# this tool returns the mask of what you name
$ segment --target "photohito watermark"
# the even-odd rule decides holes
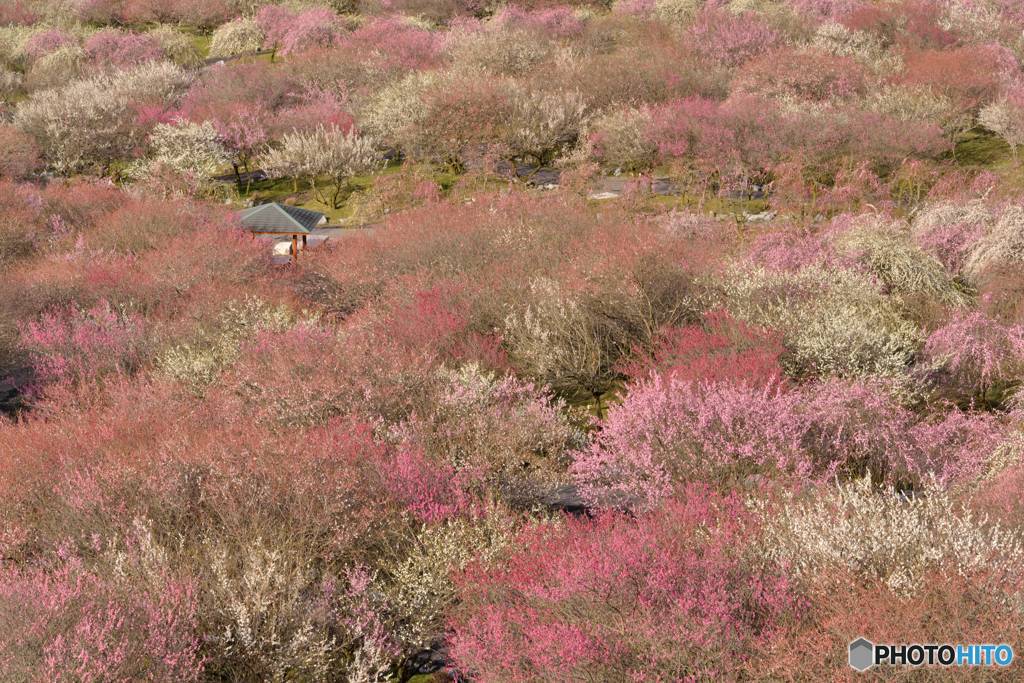
[[[1013,662],[1014,656],[1013,646],[1005,644],[875,644],[861,636],[849,644],[849,665],[856,670],[863,672],[875,666],[908,666],[1007,667]]]

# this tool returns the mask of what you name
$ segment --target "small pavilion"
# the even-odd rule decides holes
[[[297,262],[300,236],[303,247],[307,245],[307,237],[317,227],[326,223],[327,219],[324,214],[307,209],[274,203],[269,203],[253,206],[238,213],[242,227],[255,235],[275,237],[291,237],[290,255],[292,264]]]

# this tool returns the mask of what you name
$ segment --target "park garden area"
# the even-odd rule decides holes
[[[350,0],[275,3],[258,0],[7,0],[0,7],[0,681],[450,681],[847,680],[849,642],[1024,644],[1024,175],[1024,10],[1016,0],[641,0],[501,3],[484,0]],[[240,226],[239,211],[268,201],[319,212],[343,231],[285,266]],[[1018,665],[957,672],[981,680],[1020,679]],[[914,678],[945,681],[951,671],[923,668]]]

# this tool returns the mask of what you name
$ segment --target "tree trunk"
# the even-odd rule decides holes
[[[336,182],[331,205],[334,210],[340,208],[338,200],[345,186],[342,181],[338,180]]]
[[[326,205],[328,204],[327,198],[325,194],[321,191],[317,184],[316,180],[315,178],[310,180],[311,189],[313,190],[314,195],[317,200]]]

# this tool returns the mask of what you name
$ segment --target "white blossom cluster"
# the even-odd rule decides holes
[[[256,663],[270,681],[294,680],[296,676],[308,680],[327,680],[338,672],[340,652],[333,638],[314,623],[315,615],[308,608],[308,593],[315,588],[315,574],[309,558],[302,554],[285,552],[260,538],[254,538],[242,548],[227,548],[211,540],[206,542],[205,549],[212,575],[208,598],[212,601],[219,628],[216,638],[228,661],[246,662],[247,669]]]
[[[217,132],[211,122],[196,123],[185,121],[178,121],[170,124],[157,124],[151,134],[149,139],[153,152],[153,161],[163,164],[177,171],[201,178],[207,178],[213,175],[229,161],[229,154],[219,141]]]
[[[507,144],[513,155],[532,159],[541,164],[549,163],[562,146],[567,146],[575,141],[587,118],[587,106],[581,94],[574,91],[560,91],[547,93],[520,87],[513,90],[511,120]]]
[[[877,73],[896,73],[902,68],[902,61],[898,54],[886,48],[878,37],[863,31],[852,30],[835,21],[829,21],[819,25],[811,44],[816,48],[833,55],[855,59]]]
[[[989,267],[997,263],[1014,264],[1024,264],[1024,206],[1014,204],[1006,207],[1000,212],[988,231],[973,247],[967,257],[964,267],[964,272],[967,277],[975,280]]]
[[[561,377],[584,377],[598,374],[605,358],[600,342],[591,331],[588,315],[576,298],[561,290],[557,283],[549,279],[537,278],[530,283],[531,304],[508,315],[505,321],[505,337],[513,357],[535,377],[549,383]]]
[[[1018,148],[1024,143],[1024,111],[1019,107],[1015,106],[1004,97],[988,104],[979,113],[978,122],[983,126],[1000,137],[1010,146],[1012,153],[1016,157]]]
[[[197,391],[211,382],[238,357],[240,344],[258,331],[265,330],[282,331],[295,321],[286,306],[273,306],[255,297],[239,301],[232,301],[227,304],[214,329],[206,331],[196,340],[177,344],[164,351],[157,357],[157,366],[161,371]]]
[[[889,84],[874,89],[866,96],[865,105],[868,110],[887,115],[902,121],[931,121],[941,125],[946,124],[953,116],[954,106],[950,99],[926,86],[911,86],[895,84]]]
[[[346,179],[378,169],[383,165],[383,160],[376,143],[372,138],[359,135],[352,129],[346,132],[335,126],[326,127],[321,124],[314,130],[308,133],[296,131],[284,135],[279,147],[271,149],[262,159],[262,166],[271,176],[298,178],[306,180],[322,202],[337,205],[337,199]],[[325,179],[334,186],[333,193],[329,198],[321,183]]]
[[[608,112],[597,117],[589,123],[585,137],[596,136],[597,142],[592,153],[597,155],[604,166],[614,169],[631,170],[642,170],[652,166],[657,157],[657,145],[646,135],[650,120],[650,113],[644,109],[626,108]]]
[[[953,572],[965,576],[982,571],[1019,573],[1024,556],[1024,537],[1017,531],[976,516],[955,502],[946,491],[933,485],[918,494],[902,494],[890,489],[877,490],[868,477],[838,486],[827,494],[808,502],[785,504],[768,523],[763,546],[769,558],[785,563],[798,576],[809,578],[834,570],[850,571],[856,576],[883,581],[898,595],[909,596],[919,589],[929,572]]]
[[[476,522],[454,519],[435,526],[424,527],[417,537],[415,548],[404,560],[390,571],[391,582],[387,589],[390,603],[398,621],[396,637],[407,647],[413,650],[427,647],[443,633],[445,614],[456,599],[456,590],[451,578],[453,572],[463,569],[470,561],[491,562],[511,543],[514,535],[513,517],[495,511]]]
[[[889,293],[899,295],[924,295],[948,305],[963,305],[967,303],[967,296],[957,288],[939,260],[914,244],[906,226],[898,222],[868,217],[859,221],[857,225],[837,236],[835,243],[839,252],[856,260],[881,282]]]
[[[448,50],[456,64],[460,67],[472,70],[480,70],[500,75],[518,75],[526,73],[549,57],[552,52],[551,43],[540,39],[531,32],[521,29],[510,30],[456,31],[449,38]]]
[[[168,62],[151,62],[126,71],[102,75],[72,83],[65,88],[39,91],[17,106],[14,116],[14,125],[35,137],[56,171],[63,173],[72,173],[94,164],[102,164],[125,157],[140,143],[140,129],[134,125],[133,103],[140,101],[174,101],[192,79],[183,69]]]
[[[261,48],[264,38],[263,33],[255,21],[249,18],[238,18],[219,27],[213,33],[209,49],[209,57],[221,58],[257,52]]]
[[[778,330],[783,334],[789,352],[783,362],[793,374],[844,377],[880,376],[895,377],[904,371],[922,342],[921,332],[915,325],[902,317],[897,303],[882,294],[868,276],[848,269],[830,268],[814,265],[795,272],[782,272],[759,268],[731,267],[718,280],[722,306],[741,319]]]

